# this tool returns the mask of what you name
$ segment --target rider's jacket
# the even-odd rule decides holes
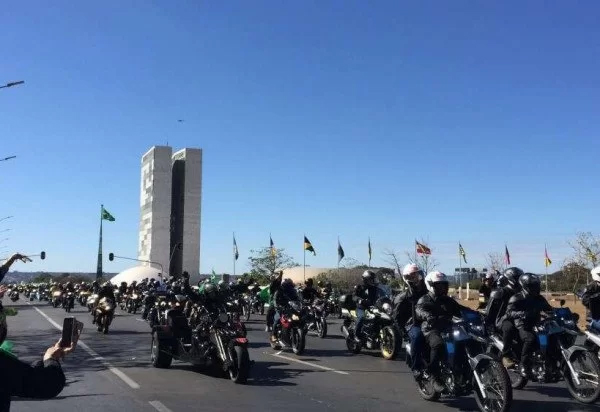
[[[416,288],[409,288],[397,295],[394,299],[393,304],[393,318],[398,326],[401,328],[405,327],[408,321],[412,319],[411,325],[419,326],[420,323],[416,315],[416,306],[420,298],[428,292],[423,281],[418,291]]]
[[[461,310],[471,310],[461,305],[455,300],[448,296],[443,296],[435,297],[432,293],[428,293],[420,298],[416,306],[416,312],[417,318],[421,323],[422,332],[426,335],[435,330],[439,332],[448,330],[452,324],[452,316],[461,317]]]
[[[529,330],[538,323],[541,321],[541,312],[552,312],[553,308],[542,295],[533,296],[531,295],[526,296],[524,292],[522,291],[513,296],[509,301],[506,313],[506,317],[508,320],[512,320],[517,328],[523,328]]]
[[[500,328],[505,316],[509,301],[516,292],[513,288],[506,286],[493,290],[492,292],[486,308],[484,312],[486,325],[493,327]]]
[[[600,283],[594,282],[586,286],[581,297],[583,305],[587,307],[590,312],[591,316],[593,320],[600,320]]]

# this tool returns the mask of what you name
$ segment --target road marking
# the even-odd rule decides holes
[[[138,318],[135,318],[136,321],[145,322],[146,322],[146,320]]]
[[[287,356],[281,355],[278,353],[272,354],[272,353],[269,355],[276,357],[308,366],[316,368],[335,373],[343,375],[349,375],[349,373],[324,366],[305,361],[298,359],[292,358]]]
[[[79,339],[78,345],[82,347],[86,352],[96,360],[100,361],[107,369],[122,380],[129,386],[133,389],[139,389],[140,385],[133,380],[120,370],[108,362],[101,356],[87,345],[87,344],[80,340]],[[53,320],[46,314],[35,306],[31,306],[41,315],[52,325],[59,330],[62,330],[62,326],[61,326]]]
[[[170,409],[165,406],[162,402],[156,400],[154,401],[150,401],[149,404],[154,407],[157,411],[162,412],[172,412]]]

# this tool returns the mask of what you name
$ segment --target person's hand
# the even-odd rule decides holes
[[[44,355],[43,360],[46,361],[52,359],[58,361],[64,357],[65,355],[64,349],[60,347],[60,341],[53,345],[52,347],[48,348]]]
[[[5,293],[8,291],[8,287],[5,285],[0,285],[0,298],[3,298]]]

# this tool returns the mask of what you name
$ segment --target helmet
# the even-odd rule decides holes
[[[508,285],[508,278],[501,274],[498,278],[497,281],[497,283],[498,287],[502,288]]]
[[[318,281],[317,286],[321,288],[324,286],[324,282],[322,281]]]
[[[494,274],[492,272],[488,272],[485,277],[485,280],[492,280],[493,282],[494,278]]]
[[[204,292],[209,298],[213,298],[217,295],[218,289],[217,291],[217,286],[212,283],[209,283],[204,286]]]
[[[448,292],[449,284],[447,277],[444,273],[437,271],[433,271],[428,274],[425,279],[425,283],[428,291],[436,296],[447,296]]]
[[[536,275],[532,273],[524,273],[519,279],[519,283],[523,291],[526,296],[538,296],[541,291],[541,283],[540,278]]]
[[[407,264],[402,271],[402,278],[405,283],[410,286],[416,286],[423,278],[423,271],[415,264]]]
[[[121,286],[126,287],[127,286],[127,282],[123,281],[122,283],[121,281]]]
[[[516,267],[510,267],[503,272],[503,275],[507,278],[508,286],[509,286],[514,289],[515,288],[519,285],[519,279],[524,273],[520,268]]]
[[[313,286],[314,282],[312,278],[309,278],[304,282],[306,286]]]
[[[220,291],[224,291],[228,289],[229,287],[228,283],[227,283],[223,280],[222,280],[218,282],[218,288]]]
[[[229,287],[231,288],[236,284],[232,281],[230,282],[229,283]]]
[[[593,280],[597,282],[600,282],[600,266],[598,266],[591,270],[591,275]]]
[[[282,283],[282,288],[286,291],[288,291],[294,288],[294,283],[290,278],[286,278]]]
[[[371,270],[365,270],[362,275],[362,279],[365,284],[374,284],[376,279],[376,273]]]

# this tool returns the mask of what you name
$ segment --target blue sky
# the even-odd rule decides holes
[[[462,241],[471,266],[482,267],[486,252],[502,252],[506,241],[514,264],[542,273],[544,242],[555,262],[554,269],[569,253],[567,242],[578,231],[598,232],[598,154],[600,150],[600,28],[596,22],[600,7],[595,1],[569,2],[411,2],[313,1],[293,2],[107,1],[102,2],[20,1],[4,5],[0,35],[3,40],[0,82],[25,79],[25,85],[0,91],[0,156],[17,155],[15,160],[0,163],[0,216],[16,216],[0,223],[0,240],[0,256],[16,249],[30,254],[44,248],[49,254],[46,262],[14,266],[17,270],[95,271],[100,202],[118,219],[105,225],[104,250],[135,257],[139,214],[140,157],[152,144],[204,148],[201,271],[232,272],[232,231],[236,232],[241,254],[237,270],[245,270],[249,249],[268,245],[270,232],[275,242],[302,263],[302,237],[305,232],[318,252],[306,257],[311,266],[336,266],[338,235],[347,255],[365,263],[369,235],[374,247],[373,265],[384,264],[383,249],[412,250],[415,238],[427,239],[443,270],[450,272],[458,265],[457,241]],[[130,264],[105,260],[105,271],[119,271]]]

